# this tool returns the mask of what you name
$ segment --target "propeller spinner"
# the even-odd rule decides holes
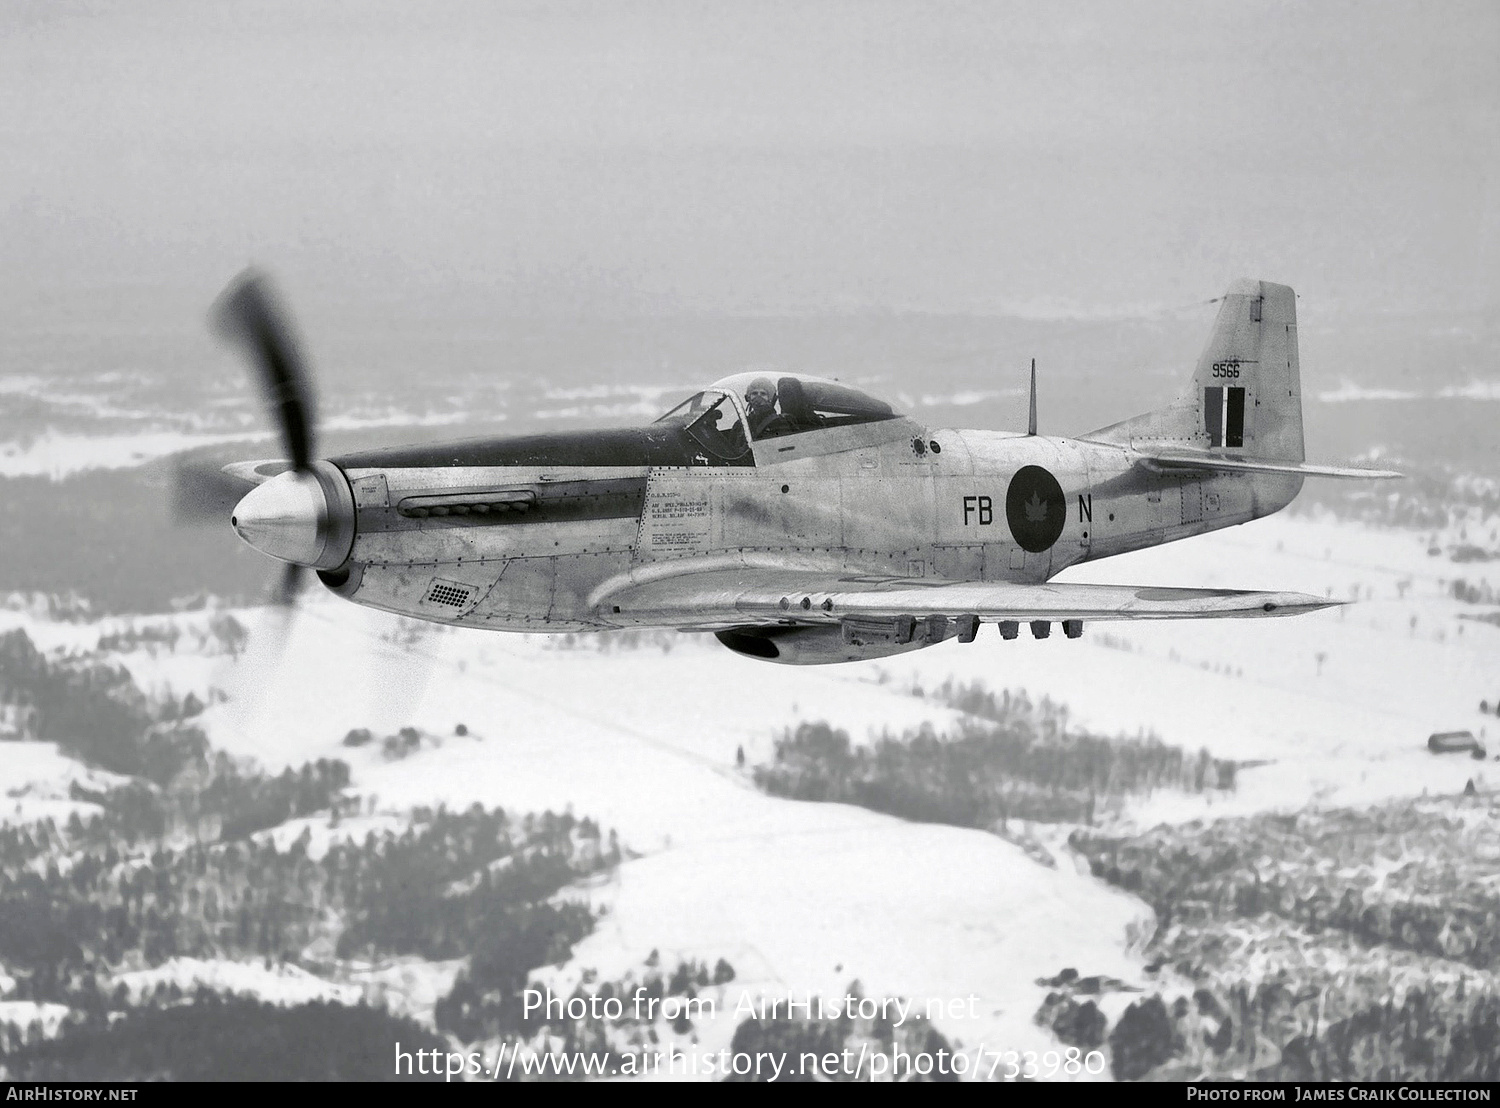
[[[354,535],[354,507],[350,490],[340,471],[330,463],[322,460],[303,470],[294,470],[271,478],[248,492],[237,504],[230,522],[238,537],[260,552],[293,565],[330,570],[344,563],[351,551]]]

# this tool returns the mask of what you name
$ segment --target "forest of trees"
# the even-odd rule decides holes
[[[244,1030],[230,1056],[250,1073],[272,1053],[287,1054],[260,1074],[365,1075],[358,1050],[335,1062],[327,1034],[304,1032],[312,1008],[280,1009],[206,994],[185,997],[174,984],[134,999],[115,975],[179,958],[282,961],[335,970],[319,961],[414,956],[428,960],[469,959],[452,1001],[442,1006],[455,1023],[494,1027],[509,1017],[532,969],[564,958],[595,923],[588,906],[555,896],[565,886],[618,863],[621,845],[589,819],[549,812],[514,817],[498,809],[418,809],[405,815],[405,827],[349,837],[337,828],[362,810],[345,762],[324,758],[270,775],[210,749],[189,721],[203,706],[194,699],[148,701],[125,669],[87,656],[47,656],[20,631],[0,635],[0,698],[19,738],[55,740],[62,750],[130,779],[96,789],[74,782],[71,798],[95,806],[93,815],[0,826],[0,964],[11,981],[6,999],[63,1005],[70,1011],[60,1035],[48,1040],[39,1026],[0,1025],[0,1047],[10,1074],[202,1075],[205,1062],[180,1044],[147,1045],[157,1036],[175,1036],[184,1009],[203,1009],[195,1034],[176,1037],[206,1050]],[[333,1008],[323,1023],[344,1027],[353,1042],[375,1042],[397,1025],[383,1012]],[[316,816],[320,842],[314,847],[312,821],[289,843],[264,833],[291,820]],[[210,631],[234,649],[236,628],[216,625]],[[170,636],[148,636],[168,649]]]
[[[821,722],[801,723],[777,740],[773,763],[755,767],[754,780],[766,792],[795,799],[851,803],[914,820],[985,828],[1009,819],[1088,823],[1126,797],[1165,788],[1193,791],[1233,787],[1235,764],[1215,759],[1205,750],[1194,756],[1152,737],[1106,738],[1067,727],[1066,710],[1045,700],[1038,705],[1023,694],[995,694],[976,685],[942,688],[935,694],[970,716],[950,732],[938,733],[929,724],[894,737],[887,732],[867,745],[852,744],[848,733]]]
[[[876,1077],[905,1082],[957,1082],[967,1073],[968,1057],[961,1068],[953,1063],[953,1045],[922,1016],[914,1013],[899,1027],[886,1015],[864,1018],[845,1012],[834,1018],[748,1018],[737,1026],[729,1050],[752,1057],[772,1055],[779,1064],[780,1080],[797,1081],[868,1082]],[[772,1080],[765,1068],[745,1074],[727,1076],[729,1082],[747,1083]],[[846,991],[855,998],[863,995],[857,982]],[[870,1054],[880,1055],[877,1063],[870,1063]]]
[[[67,1021],[58,1036],[9,1047],[0,1059],[10,1079],[29,1081],[343,1081],[438,1080],[442,1077],[396,1075],[392,1048],[398,1041],[404,1050],[449,1050],[448,1042],[418,1023],[363,1004],[348,1006],[330,1003],[280,1006],[244,997],[222,997],[204,988],[189,1003],[136,1008],[111,1018],[94,1012]]]
[[[465,1044],[483,1041],[492,1051],[500,1044],[539,1051],[583,1052],[606,1059],[605,1072],[619,1073],[627,1055],[640,1056],[657,1051],[675,1036],[693,1037],[696,1031],[689,1006],[663,1004],[665,998],[690,999],[708,995],[718,1010],[724,1005],[723,988],[735,979],[735,969],[721,957],[711,968],[706,961],[681,960],[670,971],[661,964],[659,951],[652,951],[639,975],[630,971],[616,979],[599,981],[593,971],[585,971],[577,987],[563,1001],[582,999],[579,1019],[544,1008],[527,1012],[519,990],[527,975],[498,974],[476,961],[457,978],[454,988],[434,1009],[437,1026]],[[607,1018],[605,1006],[612,999],[619,1000],[619,1018]],[[647,1067],[637,1065],[635,1072],[645,1072]],[[598,1005],[586,1003],[596,997]]]
[[[1153,996],[1132,1005],[1109,1036],[1116,1075],[1294,1080],[1494,1080],[1500,1077],[1500,896],[1489,879],[1500,850],[1500,810],[1488,797],[1451,797],[1393,803],[1368,809],[1264,815],[1122,835],[1076,831],[1071,840],[1101,878],[1144,897],[1158,913],[1158,928],[1147,955],[1198,985],[1193,998]]]
[[[476,996],[511,1014],[531,969],[564,958],[595,923],[588,907],[554,897],[563,886],[618,862],[621,847],[589,820],[550,812],[516,818],[477,805],[466,811],[418,810],[408,828],[330,844],[319,858],[309,853],[311,830],[281,850],[271,838],[167,845],[143,840],[137,849],[109,832],[110,814],[60,828],[46,823],[0,831],[0,961],[16,982],[9,999],[63,1004],[71,1011],[60,1038],[49,1046],[38,1025],[0,1027],[0,1061],[13,1075],[209,1075],[190,1052],[153,1041],[210,1001],[215,1005],[185,1040],[205,1046],[235,1041],[235,1027],[243,1024],[244,1040],[228,1051],[234,1065],[259,1075],[372,1076],[390,1057],[363,1054],[361,1044],[424,1039],[382,1012],[329,1009],[330,1026],[345,1026],[352,1050],[325,1034],[302,1034],[302,1011],[190,995],[167,983],[135,1001],[111,976],[122,968],[158,965],[172,958],[272,959],[321,967],[307,952],[321,941],[341,958],[416,955],[433,960],[472,957],[445,1011],[461,1012],[465,997]],[[469,1020],[484,1027],[483,1012]]]
[[[1306,1081],[1329,1082],[1404,1081],[1494,1081],[1500,1078],[1500,996],[1494,989],[1450,989],[1435,981],[1382,994],[1374,990],[1340,998],[1335,1007],[1320,992],[1293,981],[1256,979],[1247,974],[1243,979],[1197,990],[1191,1000],[1182,996],[1169,1003],[1157,994],[1129,1006],[1109,1035],[1113,1069],[1118,1079]]]
[[[24,522],[24,536],[13,531],[14,541],[7,541],[0,589],[51,595],[77,594],[86,599],[91,615],[171,611],[184,597],[212,595],[232,604],[263,602],[268,580],[264,559],[235,538],[228,526],[188,528],[173,524],[169,491],[174,479],[171,459],[139,467],[90,469],[56,480],[44,475],[0,479],[9,519]],[[224,462],[235,460],[221,451]]]
[[[1272,915],[1314,932],[1330,929],[1345,932],[1363,944],[1394,946],[1488,970],[1500,970],[1500,893],[1491,879],[1495,857],[1500,857],[1500,830],[1489,820],[1464,819],[1466,809],[1487,809],[1489,797],[1405,801],[1365,809],[1266,815],[1161,828],[1128,837],[1079,830],[1069,840],[1099,876],[1142,897],[1155,908],[1163,928],[1177,921]]]
[[[40,653],[22,629],[0,634],[0,700],[16,723],[13,738],[55,741],[62,751],[103,769],[166,784],[185,768],[207,759],[208,743],[202,732],[187,721],[180,701],[151,705],[124,667],[88,658],[50,658]]]
[[[7,829],[0,839],[0,961],[17,981],[16,998],[58,1002],[86,1010],[116,1003],[105,985],[109,969],[124,963],[156,965],[176,956],[299,960],[302,951],[321,937],[335,943],[340,954],[418,954],[435,960],[473,954],[528,969],[565,953],[593,924],[584,907],[549,903],[559,888],[618,861],[619,843],[604,839],[593,822],[550,813],[512,821],[505,813],[476,806],[464,812],[419,811],[404,832],[369,833],[362,841],[333,841],[318,860],[309,856],[310,830],[283,850],[272,839],[128,847],[86,823],[77,844],[51,824]]]

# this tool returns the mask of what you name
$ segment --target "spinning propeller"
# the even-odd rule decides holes
[[[354,507],[347,481],[333,464],[315,459],[315,409],[311,379],[290,322],[267,276],[249,268],[234,279],[214,304],[209,317],[215,332],[245,349],[269,413],[278,429],[289,466],[281,463],[238,465],[216,472],[186,466],[178,472],[176,504],[180,518],[222,521],[231,496],[236,500],[228,520],[238,536],[259,551],[286,564],[272,595],[273,605],[290,606],[306,580],[305,569],[334,569],[347,558],[354,534]]]
[[[307,581],[309,569],[332,570],[347,561],[355,534],[355,503],[346,477],[333,463],[317,459],[315,402],[312,379],[290,318],[268,275],[249,268],[232,281],[209,310],[213,332],[244,350],[283,449],[283,460],[242,462],[219,468],[210,463],[182,464],[177,471],[175,514],[182,522],[221,525],[227,520],[242,541],[285,564],[269,595],[270,611],[261,619],[257,634],[273,659],[285,653],[297,598]],[[398,693],[404,706],[420,696],[433,660],[416,642],[387,639],[366,656],[370,685],[378,698]]]

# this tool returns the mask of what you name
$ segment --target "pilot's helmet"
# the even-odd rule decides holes
[[[753,407],[764,406],[768,407],[776,403],[777,391],[775,385],[769,377],[760,377],[753,380],[746,389],[745,397],[748,404]],[[763,402],[757,406],[755,399],[757,393],[762,394],[764,398]]]

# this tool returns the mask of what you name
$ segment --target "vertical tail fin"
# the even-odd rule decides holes
[[[1236,282],[1223,298],[1213,330],[1188,387],[1170,406],[1108,427],[1085,437],[1110,442],[1207,450],[1258,459],[1300,462],[1305,458],[1294,293],[1290,287],[1264,281],[1244,280]]]

